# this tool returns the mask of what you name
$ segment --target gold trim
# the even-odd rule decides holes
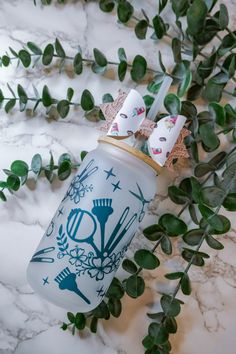
[[[127,152],[146,163],[147,164],[151,167],[158,173],[160,173],[162,169],[162,166],[158,165],[154,160],[140,151],[136,149],[125,143],[110,137],[106,136],[103,136],[98,138],[98,142],[106,143],[117,147]]]

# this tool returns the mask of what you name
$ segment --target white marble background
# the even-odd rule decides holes
[[[35,187],[33,184],[23,187],[16,195],[9,196],[8,202],[0,206],[0,354],[40,354],[44,353],[57,354],[71,353],[104,354],[143,354],[141,341],[147,331],[148,320],[145,314],[150,308],[150,304],[159,298],[157,290],[162,291],[166,286],[163,276],[165,272],[181,266],[177,246],[171,260],[166,261],[164,267],[155,271],[146,273],[148,287],[143,296],[135,301],[127,297],[124,300],[124,312],[121,317],[101,324],[97,335],[84,334],[72,336],[70,332],[62,332],[59,327],[61,322],[65,319],[65,311],[52,305],[38,297],[27,284],[25,273],[27,264],[67,187],[69,182],[49,184],[45,179],[40,179]],[[125,47],[129,59],[139,53],[145,55],[148,59],[150,67],[158,68],[157,60],[156,45],[152,40],[140,41],[136,39],[132,29],[117,23],[115,16],[99,11],[95,2],[85,3],[81,1],[72,1],[65,6],[52,5],[48,7],[34,6],[32,0],[0,0],[0,48],[1,56],[9,46],[19,50],[26,41],[33,41],[43,46],[58,37],[70,54],[74,54],[79,43],[87,57],[91,56],[93,47],[99,47],[111,60],[117,58],[117,47]],[[236,302],[236,263],[235,218],[228,213],[232,220],[233,228],[228,234],[222,237],[225,249],[219,253],[210,250],[212,256],[203,269],[193,268],[190,277],[194,280],[192,297],[182,297],[186,303],[178,319],[179,329],[177,334],[171,337],[174,354],[235,354]],[[88,122],[80,111],[72,112],[66,120],[45,120],[44,110],[31,119],[17,110],[7,116],[2,109],[0,115],[0,168],[7,168],[14,159],[22,159],[30,162],[33,155],[39,152],[47,161],[50,149],[57,158],[62,152],[69,152],[77,159],[82,150],[92,150],[96,145],[96,138],[101,133],[97,130],[98,124]],[[77,98],[85,87],[91,90],[98,103],[103,93],[110,92],[116,95],[118,88],[127,89],[136,85],[128,79],[121,85],[110,70],[105,78],[92,73],[90,69],[85,69],[83,75],[74,77],[70,69],[60,74],[56,65],[46,69],[39,65],[34,69],[16,68],[14,64],[8,68],[0,68],[1,88],[5,91],[7,82],[15,88],[19,82],[31,93],[33,84],[40,89],[46,82],[56,97],[65,97],[67,86],[74,87]],[[167,198],[167,186],[180,177],[176,171],[158,177],[158,194],[151,206],[145,224],[152,223],[157,215],[167,211],[174,211],[176,207]],[[144,6],[148,13],[153,14],[156,8],[156,1],[152,0],[144,1],[136,0],[137,6]],[[171,66],[168,45],[162,44],[159,48],[162,52],[165,63]],[[131,253],[139,244],[150,246],[139,234],[132,244]],[[226,1],[230,9],[230,13],[235,16],[236,0]],[[139,87],[140,93],[145,93],[145,86]],[[230,21],[235,23],[235,17]]]

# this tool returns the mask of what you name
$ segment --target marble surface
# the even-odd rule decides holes
[[[65,192],[69,182],[55,183],[51,186],[43,178],[38,181],[37,186],[30,184],[21,189],[16,195],[9,196],[7,203],[0,205],[0,354],[40,354],[44,353],[57,354],[71,353],[130,354],[143,354],[141,341],[146,332],[149,323],[146,313],[160,297],[158,293],[164,290],[168,285],[163,276],[165,272],[182,266],[177,243],[171,260],[158,253],[164,265],[155,271],[145,273],[148,286],[143,296],[136,300],[124,297],[124,313],[120,318],[101,323],[97,335],[84,334],[72,336],[70,332],[62,332],[59,327],[61,322],[65,319],[65,311],[48,303],[32,291],[26,280],[26,268],[30,258]],[[99,47],[111,60],[117,57],[117,47],[125,47],[129,59],[138,53],[147,55],[150,67],[158,68],[156,49],[156,44],[152,40],[140,41],[136,39],[132,30],[116,22],[115,16],[100,12],[95,2],[72,1],[65,6],[52,5],[48,7],[34,6],[32,0],[0,0],[0,31],[1,55],[10,46],[18,50],[28,41],[34,41],[40,45],[44,45],[58,37],[69,53],[73,54],[79,44],[89,58],[93,47]],[[194,280],[192,297],[181,297],[186,303],[178,319],[179,331],[175,336],[171,336],[172,354],[223,354],[235,354],[236,276],[236,259],[235,218],[228,213],[232,220],[232,230],[221,239],[226,248],[221,252],[211,251],[211,258],[203,269],[193,268],[190,276]],[[80,111],[72,111],[66,120],[47,120],[42,109],[35,117],[31,118],[17,110],[7,116],[1,109],[0,120],[0,168],[7,168],[14,159],[23,159],[29,162],[35,153],[40,153],[46,162],[50,149],[57,158],[62,152],[68,152],[78,159],[81,151],[93,149],[96,145],[96,139],[100,133],[98,129],[99,124],[88,122]],[[46,82],[56,97],[65,97],[67,86],[73,87],[78,98],[84,87],[90,89],[99,103],[103,93],[110,92],[116,95],[119,88],[126,90],[136,85],[127,79],[121,86],[111,69],[104,77],[93,74],[90,69],[85,69],[82,76],[73,77],[69,65],[66,71],[59,74],[57,66],[53,65],[46,69],[40,65],[26,70],[20,66],[13,65],[8,68],[0,68],[1,87],[5,92],[7,82],[15,87],[19,82],[31,93],[33,84],[40,89]],[[180,173],[187,173],[185,168],[177,172],[165,173],[158,178],[158,193],[144,221],[144,226],[154,222],[157,216],[164,212],[177,210],[175,205],[167,199],[167,186],[180,178]],[[140,245],[151,246],[139,233],[132,243],[129,255]],[[160,46],[166,66],[172,65],[167,42]],[[149,0],[144,2],[148,13],[154,13],[157,1]],[[226,1],[233,15],[236,5],[236,0]],[[139,86],[140,93],[145,94],[145,86]],[[143,6],[142,1],[136,1],[138,7]],[[0,170],[0,179],[4,174]]]

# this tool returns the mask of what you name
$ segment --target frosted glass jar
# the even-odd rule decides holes
[[[152,159],[124,143],[108,137],[99,138],[99,146],[87,155],[83,161],[66,194],[53,218],[29,264],[27,271],[28,280],[33,289],[49,301],[68,310],[79,312],[86,312],[92,310],[101,302],[138,227],[143,218],[148,204],[154,196],[156,191],[156,175],[160,168]]]

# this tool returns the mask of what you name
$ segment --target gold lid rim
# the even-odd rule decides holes
[[[142,152],[119,140],[106,136],[102,136],[98,138],[98,142],[106,143],[117,147],[129,153],[145,163],[151,167],[155,172],[160,173],[162,169],[162,166],[161,166],[154,161],[153,159]]]

